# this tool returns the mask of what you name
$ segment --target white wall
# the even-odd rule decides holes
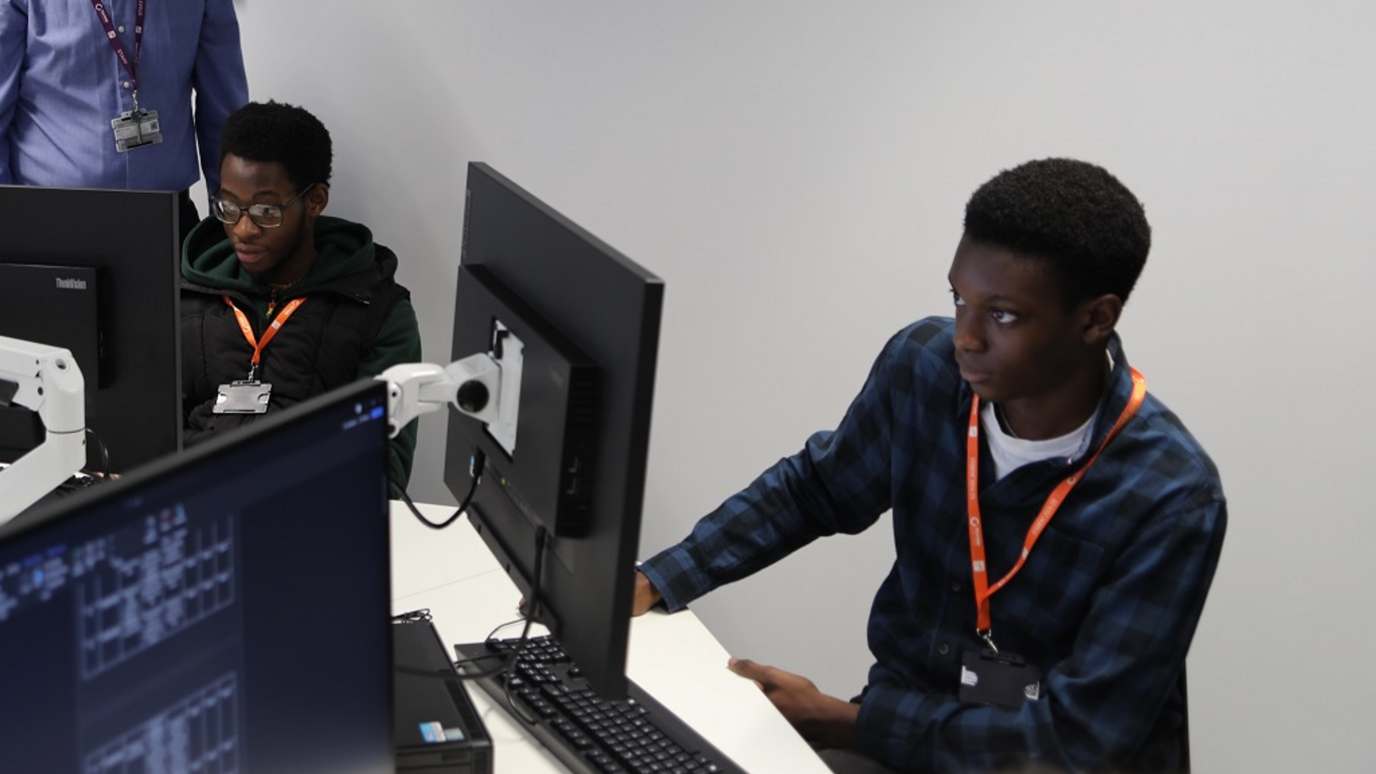
[[[332,213],[367,222],[398,254],[421,316],[427,360],[447,360],[466,162],[482,159],[667,280],[643,545],[644,556],[684,534],[697,517],[842,413],[886,337],[913,317],[950,311],[945,277],[967,195],[996,171],[1031,158],[1066,154],[1105,164],[1146,202],[1156,246],[1121,327],[1132,361],[1215,455],[1231,502],[1232,523],[1216,583],[1189,664],[1197,772],[1371,771],[1376,739],[1363,722],[1376,677],[1371,651],[1376,530],[1361,478],[1372,459],[1364,442],[1373,426],[1371,305],[1376,286],[1369,225],[1376,209],[1376,7],[1357,2],[957,3],[779,1],[659,3],[636,0],[237,0],[253,97],[301,103],[321,116],[337,138]],[[733,652],[810,675],[827,691],[848,696],[860,687],[868,660],[862,632],[871,593],[893,557],[885,522],[862,537],[825,540],[766,573],[706,598],[694,607]],[[423,425],[413,495],[452,502],[441,481],[443,420]]]

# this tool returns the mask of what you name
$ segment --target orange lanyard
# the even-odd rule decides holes
[[[1098,458],[1104,449],[1139,409],[1146,395],[1146,379],[1135,369],[1130,369],[1133,382],[1131,397],[1108,435],[1085,465],[1060,483],[1048,497],[1025,537],[1023,549],[1014,567],[993,586],[989,587],[978,493],[979,447],[979,396],[974,395],[971,407],[967,443],[967,504],[970,550],[972,560],[974,593],[978,611],[977,632],[996,652],[991,635],[990,597],[1009,582],[1022,568],[1032,548],[1069,493]]]
[[[255,377],[261,358],[261,352],[274,337],[294,311],[305,301],[305,297],[296,298],[287,303],[270,323],[261,340],[256,339],[251,325],[245,314],[236,306],[227,295],[222,298],[233,310],[242,332],[250,345],[254,347],[248,380],[252,381]]]

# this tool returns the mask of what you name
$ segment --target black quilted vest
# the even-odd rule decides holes
[[[369,270],[308,289],[305,302],[300,305],[262,352],[257,379],[272,386],[269,414],[358,379],[361,362],[396,303],[410,294],[394,280],[398,259],[390,249],[376,244],[376,260]],[[260,340],[266,324],[253,310],[249,299],[237,293],[202,286],[183,279],[181,293],[181,318],[184,433],[187,445],[252,421],[263,415],[215,414],[211,410],[220,385],[247,378],[253,352],[224,296],[228,295],[253,323],[255,339]],[[279,305],[294,297],[288,290],[279,300]]]

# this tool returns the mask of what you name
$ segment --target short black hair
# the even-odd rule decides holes
[[[1050,158],[1027,162],[999,173],[976,190],[966,205],[964,228],[968,238],[998,246],[1042,262],[1062,288],[1066,308],[1100,295],[1115,294],[1125,303],[1145,264],[1152,237],[1142,204],[1118,179],[1098,165],[1066,158]]]
[[[222,165],[226,156],[233,155],[250,161],[267,163],[274,162],[282,164],[288,177],[299,191],[312,184],[328,184],[332,170],[332,145],[329,133],[321,121],[304,108],[274,101],[264,103],[250,102],[230,115],[225,121],[220,140],[219,160]]]

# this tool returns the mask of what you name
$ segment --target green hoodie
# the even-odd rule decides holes
[[[208,295],[216,299],[210,309],[224,311],[218,296],[228,293],[247,314],[246,301],[256,314],[251,315],[255,329],[267,324],[267,306],[276,291],[277,302],[297,296],[307,296],[326,288],[348,292],[357,287],[360,276],[376,266],[388,277],[396,271],[397,260],[390,249],[374,244],[370,230],[365,225],[323,215],[316,220],[315,241],[319,256],[306,277],[285,291],[277,290],[243,270],[221,223],[213,218],[206,218],[191,231],[183,246],[182,264],[184,309]],[[422,361],[421,344],[415,313],[407,294],[394,305],[358,366],[358,378],[375,377],[394,364]],[[418,426],[413,421],[391,442],[389,472],[393,481],[404,488],[410,477]],[[216,397],[207,385],[202,394],[184,394],[189,443],[199,439],[207,410],[200,409],[200,420],[192,414]],[[232,319],[214,313],[203,316],[207,324],[232,324]],[[184,336],[184,361],[197,357]],[[184,373],[188,367],[203,368],[203,364],[185,364]]]
[[[243,269],[221,223],[213,218],[205,218],[188,236],[182,252],[181,268],[183,277],[194,284],[222,291],[237,292],[254,303],[262,314],[273,289]],[[368,269],[376,261],[376,250],[370,230],[364,225],[338,218],[321,215],[316,222],[315,239],[318,257],[308,275],[291,288],[291,295],[305,295],[333,281],[348,277]]]

